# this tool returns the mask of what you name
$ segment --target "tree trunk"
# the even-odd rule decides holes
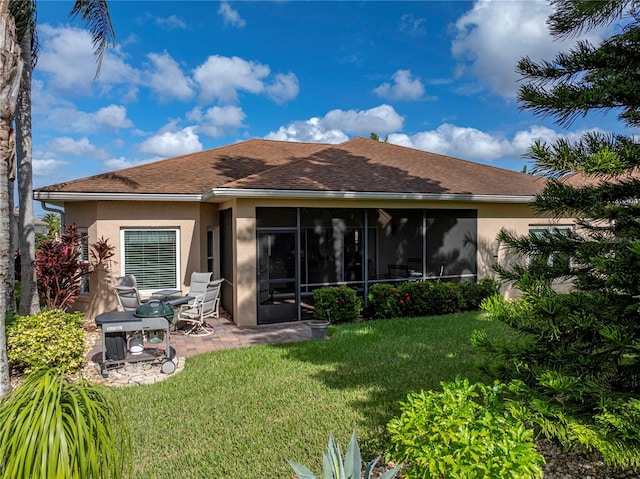
[[[23,67],[16,116],[16,138],[18,173],[19,211],[19,241],[21,268],[21,288],[19,306],[19,314],[23,316],[40,313],[40,309],[35,268],[35,235],[33,209],[32,146],[31,97],[31,40],[32,36],[29,28],[25,33],[21,42],[21,50]]]
[[[18,238],[16,234],[15,223],[16,225],[15,210],[15,180],[9,172],[8,191],[9,227],[10,239],[10,245],[9,268],[7,274],[6,295],[7,307],[6,305],[7,311],[16,311],[16,305],[15,284],[16,280],[15,259],[15,254],[17,247]]]
[[[8,174],[14,161],[14,146],[12,126],[19,90],[22,65],[19,46],[16,37],[14,20],[8,13],[8,0],[0,0],[0,286],[0,351],[0,398],[4,397],[11,389],[6,344],[6,283],[9,269],[13,267],[13,258],[9,259],[13,253],[10,249],[10,229],[13,225],[9,225],[8,202],[9,181]]]

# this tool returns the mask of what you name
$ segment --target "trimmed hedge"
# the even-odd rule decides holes
[[[379,319],[397,317],[413,317],[449,314],[479,309],[480,302],[485,298],[498,293],[499,285],[495,280],[484,278],[477,283],[467,282],[454,283],[450,282],[405,282],[394,285],[386,283],[373,284],[369,289],[368,300],[365,315],[371,319]]]
[[[344,285],[341,286],[320,288],[313,291],[314,307],[314,319],[321,320],[327,320],[327,310],[330,310],[331,318],[331,322],[335,324],[337,323],[352,322],[358,318],[362,310],[362,300],[357,295],[355,290]]]

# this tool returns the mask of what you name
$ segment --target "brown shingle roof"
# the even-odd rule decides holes
[[[357,138],[339,145],[328,146],[306,157],[254,175],[225,184],[224,188],[234,188],[370,192],[443,194],[501,195],[527,196],[534,195],[540,191],[545,182],[540,178],[512,171],[441,155],[362,138]]]
[[[560,181],[572,187],[577,188],[591,186],[595,187],[603,183],[617,183],[621,181],[636,180],[640,180],[640,168],[636,168],[621,175],[589,175],[581,173],[572,173],[560,179]]]
[[[112,193],[131,193],[140,194],[149,193],[172,194],[203,194],[220,185],[249,175],[261,172],[278,165],[309,155],[329,145],[323,144],[281,142],[262,140],[249,140],[243,142],[124,169],[44,187],[35,190],[49,192]]]
[[[214,188],[263,189],[443,194],[502,195],[533,196],[543,188],[544,181],[537,177],[508,170],[363,138],[357,138],[338,145],[253,140],[59,184],[41,188],[36,191],[53,192],[203,194]]]

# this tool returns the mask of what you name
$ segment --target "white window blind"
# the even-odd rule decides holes
[[[124,258],[124,274],[133,274],[136,278],[139,290],[154,290],[168,288],[177,288],[178,266],[178,230],[173,229],[169,230],[123,230]]]
[[[78,231],[82,236],[80,245],[81,251],[81,255],[80,260],[85,264],[89,263],[89,250],[88,233],[88,229],[79,227]],[[90,291],[89,286],[89,277],[84,275],[81,279],[80,290],[81,294],[89,294]]]

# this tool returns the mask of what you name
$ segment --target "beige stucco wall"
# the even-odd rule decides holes
[[[491,268],[496,261],[503,266],[521,260],[509,252],[504,246],[499,244],[496,238],[499,232],[503,228],[517,236],[528,235],[530,226],[547,225],[557,225],[570,226],[574,225],[574,220],[566,218],[540,217],[535,215],[532,209],[527,205],[505,204],[498,205],[488,204],[478,205],[478,277],[496,277]],[[510,298],[516,297],[519,292],[507,284],[502,289],[502,293],[505,297]]]
[[[235,305],[233,318],[235,323],[241,326],[257,325],[256,252],[256,235],[255,202],[238,201],[234,210],[234,218],[235,236],[237,240],[235,254],[235,275],[234,282],[236,286],[234,298]]]
[[[113,276],[121,275],[121,258],[120,231],[124,228],[166,227],[180,229],[180,288],[187,291],[191,272],[206,270],[206,240],[207,228],[216,226],[216,277],[220,277],[220,237],[218,229],[218,210],[232,209],[232,233],[236,241],[229,258],[235,266],[232,277],[226,279],[224,287],[233,289],[233,304],[229,308],[234,322],[243,327],[257,324],[256,245],[256,207],[371,208],[410,208],[477,209],[478,245],[477,262],[478,277],[493,276],[491,266],[496,260],[503,262],[512,260],[498,243],[496,237],[501,228],[505,228],[519,235],[527,234],[530,225],[551,224],[571,225],[571,220],[537,217],[528,205],[523,204],[426,201],[297,200],[233,199],[220,204],[185,202],[130,202],[110,201],[69,203],[65,205],[66,221],[88,229],[90,243],[104,235],[116,249],[111,271],[92,275],[90,282],[91,294],[78,299],[76,308],[85,311],[90,319],[101,312],[116,309],[116,299],[111,286]],[[509,297],[513,292],[506,288],[504,292]]]
[[[117,300],[111,286],[113,277],[122,275],[122,258],[121,230],[129,228],[175,228],[179,230],[179,247],[180,277],[178,287],[184,291],[188,290],[191,272],[206,270],[206,240],[207,228],[217,226],[218,218],[216,205],[192,202],[146,202],[101,201],[97,202],[75,202],[65,204],[65,220],[67,224],[75,223],[79,228],[87,228],[90,245],[101,237],[107,238],[110,244],[115,247],[113,260],[108,271],[94,273],[90,279],[90,294],[81,296],[74,308],[84,311],[89,319],[102,312],[114,310],[117,304]]]

